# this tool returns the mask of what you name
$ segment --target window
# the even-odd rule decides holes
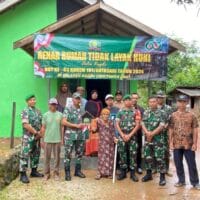
[[[191,97],[190,104],[191,109],[193,109],[195,104],[195,97]]]

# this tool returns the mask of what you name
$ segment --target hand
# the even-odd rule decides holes
[[[191,149],[192,151],[196,151],[197,149],[197,145],[195,144],[193,144]]]
[[[126,135],[124,134],[122,134],[122,138],[125,143],[126,141]]]
[[[117,144],[118,142],[118,140],[115,136],[114,138],[114,143]]]
[[[174,150],[174,147],[172,141],[170,144],[170,150]]]
[[[132,135],[130,134],[128,134],[127,136],[126,134],[127,142],[131,139]]]
[[[64,139],[61,140],[61,144],[63,147],[64,143]]]
[[[38,133],[34,135],[35,140],[40,140],[38,139],[42,138],[42,136],[40,132],[38,132]]]
[[[82,129],[83,125],[82,123],[80,124],[76,124],[76,128],[78,129]]]

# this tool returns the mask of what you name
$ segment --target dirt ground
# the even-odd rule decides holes
[[[94,179],[95,175],[95,170],[83,170],[87,177],[86,179],[80,179],[76,177],[71,177],[73,178],[71,182],[64,181],[64,173],[62,168],[61,172],[61,181],[55,181],[52,177],[49,181],[45,181],[42,179],[30,179],[31,183],[27,185],[20,183],[18,178],[2,191],[0,193],[0,200],[23,200],[27,199],[32,200],[95,200],[133,200],[137,199],[152,200],[200,200],[200,191],[196,191],[190,186],[188,178],[188,171],[186,166],[185,171],[187,175],[187,185],[183,188],[176,188],[173,186],[176,181],[176,177],[175,168],[173,162],[171,162],[170,171],[173,175],[173,177],[167,177],[167,185],[164,187],[160,187],[158,184],[159,178],[158,174],[154,175],[154,180],[147,183],[142,183],[141,181],[137,183],[132,182],[129,178],[129,173],[128,178],[122,181],[117,181],[113,185],[112,180],[108,179],[102,179],[98,181]],[[197,153],[197,160],[198,170],[200,173],[200,144],[199,149]],[[140,180],[142,177],[140,174]],[[0,148],[2,149],[2,144]]]

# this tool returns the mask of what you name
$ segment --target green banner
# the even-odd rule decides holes
[[[156,80],[165,80],[167,73],[167,58],[169,45],[169,41],[167,37],[148,37],[144,36],[126,37],[89,36],[81,35],[65,35],[43,34],[39,34],[35,36],[34,45],[34,74],[37,76],[49,78],[74,78],[97,79],[133,79],[137,80],[141,79]]]

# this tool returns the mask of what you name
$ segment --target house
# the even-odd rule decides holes
[[[173,90],[170,93],[169,91],[169,96],[170,96],[172,100],[172,104],[174,104],[176,99],[178,95],[183,94],[187,95],[189,98],[189,108],[190,108],[192,112],[193,111],[200,120],[200,86],[198,87],[191,87],[187,86],[189,87],[181,86],[183,87],[178,87]]]
[[[6,0],[0,2],[0,24],[1,30],[0,45],[0,62],[1,70],[0,89],[1,93],[0,108],[0,137],[9,137],[10,133],[12,110],[12,103],[16,101],[16,115],[15,136],[21,136],[21,131],[20,112],[25,106],[25,96],[33,92],[37,98],[37,105],[44,113],[47,109],[48,98],[56,95],[59,86],[63,79],[51,79],[53,80],[39,78],[33,75],[33,37],[36,32],[45,33],[80,34],[118,36],[133,36],[137,35],[152,36],[157,36],[162,34],[106,4],[101,1],[89,0],[44,0],[40,1],[32,0]],[[129,81],[125,80],[103,80],[72,79],[63,81],[67,81],[72,91],[74,91],[76,86],[80,85],[85,87],[87,91],[92,90],[91,86],[99,90],[102,97],[106,93],[113,93],[118,89],[128,92],[137,91],[137,81],[133,80]],[[183,46],[170,38],[170,44],[169,53],[179,50],[184,50]]]

